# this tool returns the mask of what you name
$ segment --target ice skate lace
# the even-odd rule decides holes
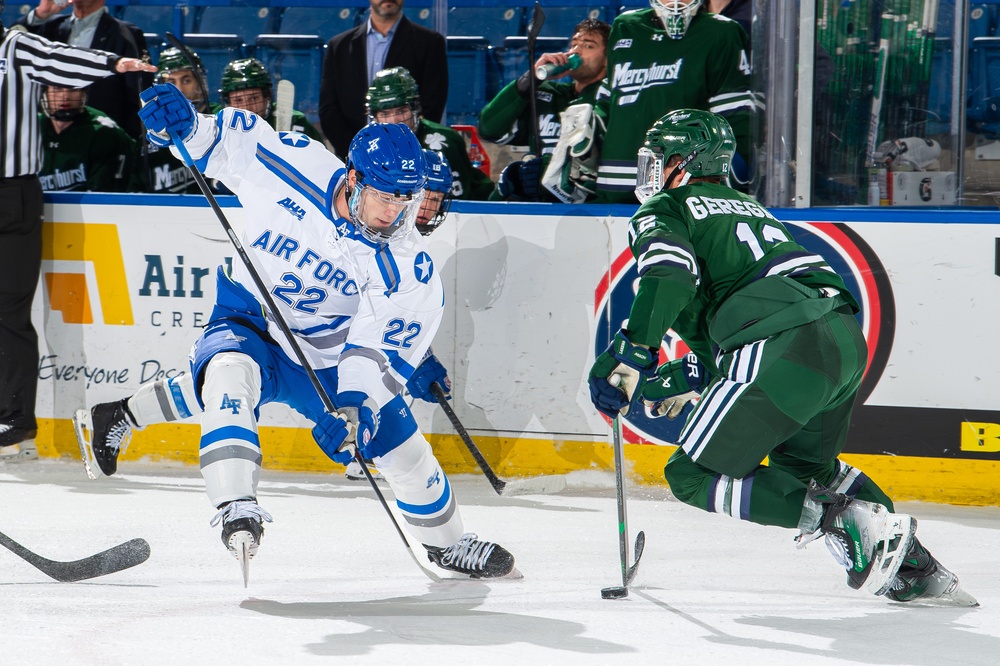
[[[227,523],[243,518],[255,518],[260,522],[273,522],[272,516],[254,501],[250,500],[238,500],[230,503],[220,509],[210,521],[210,526],[215,527],[223,520]]]
[[[116,450],[122,453],[126,450],[131,440],[132,428],[125,419],[112,425],[109,430],[107,436],[107,446],[112,450]]]
[[[443,550],[441,554],[441,565],[450,565],[473,571],[483,570],[489,558],[495,547],[493,543],[477,540],[477,534],[467,533],[455,544]]]

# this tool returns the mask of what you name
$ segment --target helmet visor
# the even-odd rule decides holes
[[[397,196],[380,191],[370,186],[362,186],[351,198],[352,217],[359,227],[365,237],[372,241],[383,243],[402,237],[414,226],[425,194],[422,190],[412,196]]]
[[[663,174],[664,158],[662,153],[655,152],[646,147],[641,147],[638,152],[635,194],[640,203],[644,203],[650,198],[661,190],[663,186]]]
[[[445,192],[433,191],[425,190],[425,196],[420,208],[417,219],[416,224],[418,231],[423,235],[427,235],[443,222],[445,216],[446,216],[450,201]]]

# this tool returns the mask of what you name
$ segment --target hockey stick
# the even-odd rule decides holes
[[[545,494],[558,493],[566,487],[566,481],[564,476],[544,476],[535,478],[504,481],[497,476],[460,421],[447,399],[440,385],[435,381],[431,386],[431,391],[446,414],[455,429],[497,494],[503,496],[511,496],[529,494]]]
[[[328,413],[339,418],[336,408],[277,307],[267,288],[235,232],[210,189],[203,175],[195,165],[184,143],[172,130],[169,134],[173,143],[181,154],[182,159],[205,196],[243,263],[249,272],[273,319],[280,329]],[[400,538],[403,542],[409,555],[425,575],[435,582],[441,582],[441,578],[421,564],[390,508],[363,458],[360,448],[355,448],[354,458],[358,463]],[[247,570],[244,565],[244,581],[246,586]],[[246,564],[246,558],[240,560],[241,566]]]
[[[172,32],[168,31],[165,34],[166,39],[169,44],[180,51],[185,58],[191,65],[191,69],[192,73],[198,81],[199,87],[203,95],[204,105],[206,109],[210,108],[209,92],[207,88],[207,83],[203,77],[197,75],[195,68],[198,61],[191,50],[179,39],[172,33]]]
[[[290,131],[292,127],[292,114],[294,106],[295,90],[295,85],[289,80],[283,79],[277,83],[276,93],[275,126],[276,131]]]
[[[545,20],[545,14],[537,0],[534,6],[533,15],[528,27],[527,42],[529,70],[530,94],[530,110],[532,122],[532,130],[534,138],[534,149],[536,157],[541,157],[542,143],[540,132],[540,125],[537,112],[537,80],[534,74],[535,52],[535,45]]]
[[[133,539],[91,556],[79,560],[67,562],[50,560],[38,555],[19,544],[4,534],[0,532],[0,544],[48,576],[60,582],[74,582],[93,578],[113,573],[136,566],[146,561],[150,555],[150,545],[142,538]]]
[[[626,500],[625,496],[624,461],[620,416],[616,415],[612,421],[612,426],[614,457],[616,481],[616,493],[618,517],[618,525],[622,579],[622,585],[605,588],[601,589],[601,598],[606,599],[620,599],[628,596],[628,587],[637,575],[639,563],[644,547],[645,539],[643,531],[639,531],[636,537],[634,549],[634,563],[629,567],[628,560],[628,534]]]

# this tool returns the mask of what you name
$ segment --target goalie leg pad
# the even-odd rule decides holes
[[[202,419],[202,434],[200,442],[200,466],[210,501],[215,507],[230,501],[256,496],[261,464],[261,450],[258,437],[255,409],[260,397],[261,377],[259,366],[248,356],[240,353],[227,352],[218,354],[207,363],[201,397],[206,409]]]
[[[459,541],[464,531],[462,518],[448,478],[423,434],[418,430],[402,444],[383,456],[374,458],[375,464],[387,480],[396,498],[396,502],[406,522],[407,530],[421,543],[432,546],[447,547]]]

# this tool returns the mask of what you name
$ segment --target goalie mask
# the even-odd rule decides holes
[[[421,146],[412,131],[404,125],[371,123],[360,131],[351,142],[348,154],[348,169],[354,171],[355,181],[349,192],[348,202],[351,220],[364,237],[370,241],[382,244],[405,237],[414,226],[424,196],[426,166]]]
[[[201,113],[208,110],[209,98],[206,73],[203,63],[196,53],[191,52],[193,62],[178,48],[168,48],[161,53],[157,67],[156,83],[173,83],[195,106]],[[189,72],[191,79],[186,79]]]
[[[672,39],[679,39],[683,38],[691,22],[701,6],[701,0],[649,0],[650,4],[662,22],[668,35]]]
[[[270,116],[272,95],[272,85],[270,75],[264,64],[255,58],[246,58],[232,61],[224,68],[220,93],[225,106],[245,109],[267,120]]]
[[[370,84],[366,97],[366,108],[370,122],[393,123],[404,123],[416,132],[417,120],[421,112],[418,85],[409,71],[401,66],[378,71]]]
[[[643,203],[663,189],[683,169],[689,177],[729,176],[736,145],[731,127],[723,117],[704,110],[682,109],[669,113],[661,118],[648,130],[643,146],[639,149],[635,193],[638,200]],[[675,154],[682,159],[665,175],[664,167]]]
[[[442,223],[450,207],[453,181],[453,173],[447,161],[442,154],[425,148],[422,152],[425,159],[427,183],[425,187],[425,195],[416,220],[416,227],[422,235],[428,235]]]
[[[83,89],[76,89],[54,86],[44,88],[41,97],[41,105],[44,112],[50,119],[66,122],[72,122],[86,115],[87,92]]]

